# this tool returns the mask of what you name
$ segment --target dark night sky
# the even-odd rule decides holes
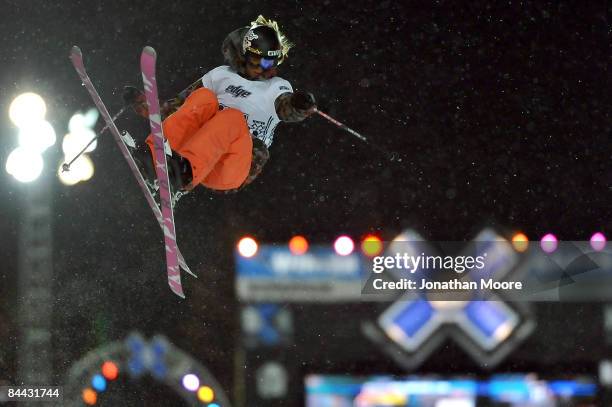
[[[469,240],[486,224],[509,232],[519,229],[536,238],[552,230],[563,240],[586,240],[596,230],[612,233],[612,171],[610,73],[610,11],[603,2],[501,2],[482,0],[466,2],[397,2],[388,1],[230,2],[154,1],[5,2],[0,18],[0,154],[3,166],[10,151],[16,146],[16,132],[8,120],[8,103],[22,91],[36,91],[48,100],[48,116],[61,140],[71,114],[93,106],[67,58],[72,44],[81,46],[90,75],[111,112],[121,108],[120,89],[126,84],[140,85],[138,59],[143,45],[157,49],[159,94],[169,98],[221,62],[220,44],[226,34],[261,14],[277,20],[295,46],[280,74],[298,88],[313,92],[323,108],[382,147],[400,152],[402,163],[387,163],[371,148],[317,117],[296,125],[281,125],[277,130],[271,159],[259,180],[237,196],[219,196],[202,189],[182,199],[175,213],[181,249],[201,277],[198,281],[185,278],[188,301],[179,304],[165,285],[162,242],[159,229],[114,143],[106,134],[92,157],[97,169],[92,181],[69,188],[58,184],[53,198],[55,244],[57,349],[71,349],[56,360],[67,366],[75,356],[104,340],[121,338],[131,326],[149,332],[164,332],[183,348],[207,360],[225,384],[231,380],[229,365],[237,327],[230,253],[234,240],[246,231],[267,242],[283,242],[296,232],[325,243],[342,231],[358,237],[373,230],[388,239],[407,226],[415,228],[430,240]],[[2,252],[9,259],[0,274],[3,294],[12,293],[16,275],[15,242],[21,214],[19,185],[4,171],[0,171]],[[0,323],[14,330],[11,295],[0,306]],[[11,369],[14,356],[8,351],[0,360],[0,367]],[[119,127],[139,128],[136,120],[124,120]],[[48,161],[61,159],[51,150]],[[171,309],[165,318],[159,316],[162,309]]]

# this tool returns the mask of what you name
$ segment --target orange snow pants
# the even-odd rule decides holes
[[[216,95],[210,90],[206,88],[199,88],[188,96],[184,103],[177,111],[166,118],[163,122],[163,130],[172,150],[177,152],[191,163],[193,177],[192,186],[200,184],[215,190],[226,190],[240,187],[249,173],[252,156],[252,139],[245,119],[241,111],[231,108],[226,108],[220,111]],[[153,140],[151,134],[147,139],[147,143],[153,152]]]

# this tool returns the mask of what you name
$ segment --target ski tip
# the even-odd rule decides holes
[[[143,50],[143,54],[148,54],[154,57],[156,57],[156,52],[153,47],[149,46],[145,46]]]
[[[75,54],[82,55],[82,53],[79,47],[75,45],[71,48],[71,54]]]

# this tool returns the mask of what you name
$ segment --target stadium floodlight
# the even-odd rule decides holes
[[[79,182],[89,180],[93,176],[94,172],[94,166],[92,161],[90,157],[86,155],[81,155],[72,165],[70,171],[62,171],[62,166],[60,165],[57,173],[59,178],[62,183],[69,186],[74,185]]]
[[[41,121],[44,119],[46,112],[46,105],[42,97],[36,93],[28,92],[29,93],[24,93],[16,97],[12,102],[9,108],[9,116],[11,120],[18,128],[34,122]]]
[[[47,120],[39,120],[35,121],[29,122],[20,125],[19,129],[18,138],[20,146],[41,153],[45,151],[48,148],[54,145],[56,141],[56,133],[52,125]]]
[[[25,183],[31,182],[37,179],[42,172],[44,166],[43,159],[40,153],[23,147],[18,147],[9,154],[6,163],[6,171],[19,181]]]
[[[75,144],[68,150],[64,147],[64,152],[66,155],[71,157],[75,155],[88,143],[96,137],[95,133],[93,129],[100,113],[95,109],[91,109],[84,114],[77,112],[71,118],[68,125],[69,133],[72,137],[71,143]],[[97,141],[94,140],[84,152],[91,152],[97,147]]]
[[[70,132],[74,132],[82,128],[93,128],[98,120],[99,114],[96,108],[90,108],[85,114],[78,112],[73,115],[69,121],[68,127]]]
[[[71,118],[68,125],[69,133],[66,134],[62,142],[62,148],[65,158],[70,157],[74,157],[66,169],[64,167],[65,163],[60,163],[58,169],[58,176],[61,182],[67,185],[74,185],[79,182],[88,180],[93,176],[94,170],[94,166],[92,160],[84,154],[93,151],[97,146],[96,135],[92,128],[94,127],[98,119],[99,114],[96,109],[90,109],[84,114],[80,112],[75,113]]]
[[[30,92],[19,95],[12,102],[9,108],[9,116],[12,121],[19,129],[18,137],[20,146],[10,153],[6,163],[6,171],[19,181],[26,183],[31,182],[38,178],[42,172],[44,164],[41,154],[49,147],[55,143],[56,137],[55,132],[51,124],[43,119],[46,113],[46,106],[44,100],[39,95]]]

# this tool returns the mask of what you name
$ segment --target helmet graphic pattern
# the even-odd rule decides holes
[[[250,27],[243,39],[242,50],[245,55],[248,52],[263,57],[278,59],[278,64],[282,63],[287,56],[289,49],[293,46],[279,29],[277,22],[267,19],[260,15],[256,20],[252,22]]]

